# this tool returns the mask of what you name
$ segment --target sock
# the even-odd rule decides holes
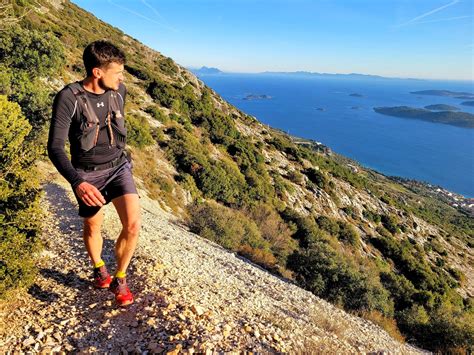
[[[115,275],[116,278],[124,278],[126,277],[126,273],[122,271],[118,270]]]
[[[98,263],[94,264],[94,268],[98,268],[105,265],[105,262],[101,259]]]

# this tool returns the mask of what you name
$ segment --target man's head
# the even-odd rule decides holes
[[[83,59],[87,74],[87,76],[97,79],[99,84],[104,90],[109,89],[118,90],[120,82],[123,81],[123,75],[124,65],[126,60],[125,55],[121,50],[108,41],[100,40],[90,43],[85,49],[83,55]]]

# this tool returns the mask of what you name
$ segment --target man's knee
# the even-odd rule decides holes
[[[135,219],[127,221],[123,226],[123,228],[127,233],[129,236],[138,237],[141,227],[141,219],[139,218],[135,218]]]

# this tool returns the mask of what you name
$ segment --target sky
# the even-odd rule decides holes
[[[379,75],[390,77],[465,80],[474,80],[474,0],[120,0],[72,0],[72,2],[166,56],[170,57],[182,66],[196,68],[203,66],[214,67],[226,72],[305,71],[324,73],[355,73]]]

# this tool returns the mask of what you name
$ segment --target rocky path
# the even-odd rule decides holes
[[[188,231],[140,189],[142,212],[142,228],[138,249],[128,272],[130,286],[136,297],[136,302],[125,310],[115,306],[112,292],[93,289],[90,284],[90,267],[82,240],[82,220],[77,214],[76,203],[69,186],[48,163],[42,167],[50,172],[44,185],[45,195],[42,202],[48,214],[42,238],[45,246],[39,262],[39,274],[32,288],[13,302],[0,304],[1,333],[0,351],[40,352],[48,351],[116,353],[124,350],[128,352],[201,353],[240,351],[265,352],[356,353],[417,353],[418,349],[396,342],[383,330],[370,322],[350,315],[289,282],[274,276],[252,263]],[[112,273],[114,268],[113,255],[114,241],[120,230],[120,222],[113,206],[109,204],[105,209],[103,257]]]

